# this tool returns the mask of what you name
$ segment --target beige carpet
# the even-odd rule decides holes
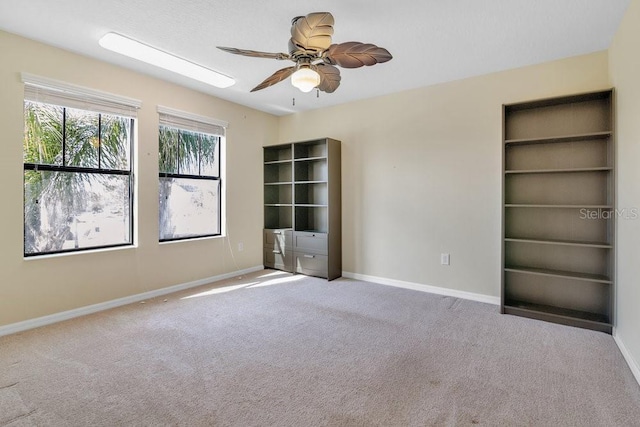
[[[208,286],[6,337],[0,339],[0,426],[438,426],[471,425],[552,426],[640,426],[640,389],[610,335],[499,314],[496,306],[345,279],[328,281],[267,271],[223,282],[226,288]]]

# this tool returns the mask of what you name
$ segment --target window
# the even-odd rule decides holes
[[[25,85],[23,158],[24,180],[24,256],[30,256],[129,245],[133,244],[133,189],[132,154],[135,107],[96,97],[97,92],[48,80],[42,86],[43,79],[23,74]]]
[[[222,196],[221,157],[222,145],[226,124],[215,120],[159,106],[160,117],[159,138],[159,241],[169,241],[201,237],[218,236],[222,234]]]

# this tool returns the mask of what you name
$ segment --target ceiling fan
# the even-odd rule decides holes
[[[345,68],[357,68],[386,62],[392,59],[392,55],[385,49],[372,44],[357,42],[348,42],[337,44],[331,44],[331,37],[333,33],[334,18],[329,12],[317,12],[302,16],[295,17],[292,21],[291,36],[289,43],[289,53],[271,53],[225,47],[217,47],[227,52],[246,56],[282,60],[291,60],[296,64],[277,71],[250,91],[254,92],[268,87],[287,79],[290,75],[292,84],[304,92],[309,92],[315,87],[327,93],[332,93],[339,87],[341,78],[339,69],[335,65]]]

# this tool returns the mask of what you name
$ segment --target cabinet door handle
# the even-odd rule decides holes
[[[283,233],[280,231],[276,231],[272,233],[276,235],[280,235]]]
[[[280,254],[281,252],[282,251],[276,250],[271,251],[275,254]]]
[[[306,255],[305,253],[304,257],[307,258],[313,258],[316,256],[312,255]]]

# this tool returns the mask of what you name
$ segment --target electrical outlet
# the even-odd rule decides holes
[[[442,253],[441,256],[441,265],[450,265],[450,254],[446,253]]]
[[[243,243],[241,242],[239,242],[237,246],[238,246],[238,251],[241,252],[243,251],[244,247]]]

